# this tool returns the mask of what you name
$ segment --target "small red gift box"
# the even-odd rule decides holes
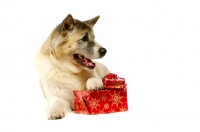
[[[74,104],[74,109],[75,113],[84,114],[92,114],[90,115],[98,114],[102,114],[118,112],[126,111],[128,110],[127,97],[127,90],[125,87],[124,89],[108,90],[87,90],[79,91],[81,90],[74,91],[74,99],[75,97]]]
[[[125,79],[117,76],[116,74],[115,74],[112,73],[108,74],[104,77],[102,79],[103,85],[106,89],[113,88],[126,88],[126,86]]]

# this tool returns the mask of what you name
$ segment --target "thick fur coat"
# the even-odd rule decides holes
[[[107,53],[106,49],[96,42],[93,27],[99,18],[99,16],[92,19],[86,21],[82,21],[75,19],[69,14],[59,25],[55,27],[47,39],[36,53],[35,60],[40,86],[47,101],[49,105],[47,115],[48,119],[52,120],[64,118],[65,114],[74,108],[74,103],[73,90],[87,90],[98,89],[102,88],[101,78],[110,72],[109,71],[106,66],[98,62],[94,62],[93,58],[94,59],[98,59],[103,57]]]

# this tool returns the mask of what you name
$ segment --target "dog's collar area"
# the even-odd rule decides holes
[[[95,64],[95,63],[91,61],[91,59],[85,57],[85,56],[78,54],[74,54],[74,57],[76,61],[77,59],[77,63],[84,67],[91,68],[89,69],[94,69],[96,65]]]

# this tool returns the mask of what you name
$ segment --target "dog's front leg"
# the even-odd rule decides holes
[[[53,120],[60,119],[64,117],[67,111],[71,110],[69,101],[66,98],[68,94],[68,93],[65,92],[60,90],[61,89],[52,84],[47,82],[46,80],[40,80],[40,85],[45,97],[46,97],[46,98],[48,102],[47,116],[49,120]]]
[[[103,88],[103,85],[101,79],[97,78],[89,78],[86,83],[86,87],[88,90],[101,89]]]
[[[52,120],[61,119],[65,116],[66,112],[66,111],[70,109],[70,104],[69,102],[64,100],[64,99],[56,97],[52,97],[52,98],[48,100],[49,104],[48,113],[47,111],[48,116],[47,114],[49,120]]]

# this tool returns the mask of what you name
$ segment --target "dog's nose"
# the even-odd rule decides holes
[[[100,48],[99,50],[100,56],[104,56],[106,54],[107,50],[104,48]]]

